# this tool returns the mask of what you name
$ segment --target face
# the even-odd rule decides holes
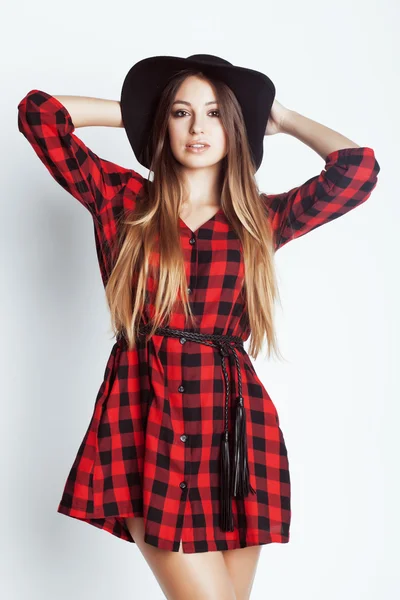
[[[226,136],[219,115],[217,99],[213,86],[208,82],[194,76],[190,76],[182,83],[177,92],[171,110],[168,123],[168,130],[170,138],[171,149],[174,156],[182,165],[188,168],[205,168],[216,164],[227,154]],[[203,149],[197,150],[188,148],[188,144],[194,144],[198,140],[208,145]]]

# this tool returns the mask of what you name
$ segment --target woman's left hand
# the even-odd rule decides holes
[[[290,112],[290,110],[285,107],[280,103],[275,98],[271,109],[265,133],[265,135],[271,135],[282,132],[284,127],[284,121]]]

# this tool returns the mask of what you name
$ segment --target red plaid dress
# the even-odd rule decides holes
[[[182,540],[183,551],[188,553],[230,549],[273,542],[288,543],[291,514],[288,454],[275,405],[258,377],[246,350],[238,350],[246,419],[250,483],[256,492],[233,502],[234,531],[222,531],[219,525],[219,465],[221,432],[224,428],[224,385],[220,355],[215,349],[193,341],[156,335],[148,343],[140,342],[135,350],[129,352],[119,339],[113,346],[94,405],[93,414],[66,481],[58,511],[107,531],[123,540],[134,542],[123,520],[129,516],[145,517],[145,542],[163,549],[177,551]],[[18,126],[54,179],[89,210],[93,219],[96,247],[102,278],[105,285],[111,272],[109,245],[116,234],[116,220],[123,210],[133,210],[145,178],[138,173],[98,157],[75,135],[71,115],[58,100],[44,91],[32,90],[18,104]],[[239,336],[245,341],[249,335],[245,300],[240,290],[244,272],[239,240],[223,211],[219,211],[193,232],[180,218],[179,225],[193,312],[201,319],[200,332]],[[277,249],[292,240],[346,213],[365,201],[375,186],[380,168],[371,147],[339,149],[327,155],[325,169],[302,185],[282,194],[262,194],[259,200],[266,203]],[[171,316],[170,327],[184,328],[182,313]],[[236,370],[231,369],[232,387],[236,385]],[[151,305],[143,316],[145,323],[150,317]]]

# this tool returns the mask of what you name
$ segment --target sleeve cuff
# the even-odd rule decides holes
[[[28,100],[31,96],[34,102],[36,93],[40,96],[40,100],[43,101],[44,98],[48,105],[47,112],[57,113],[56,119],[56,123],[59,127],[61,124],[66,125],[68,133],[72,133],[75,129],[71,116],[69,112],[65,106],[54,96],[42,90],[36,89],[32,89],[27,95]],[[61,121],[60,119],[61,114],[63,118]],[[48,110],[51,108],[53,110]]]
[[[375,155],[373,148],[369,147],[364,147],[354,147],[344,148],[333,151],[326,156],[325,162],[335,162],[340,161],[343,157],[344,161],[348,156],[367,156],[374,157]]]

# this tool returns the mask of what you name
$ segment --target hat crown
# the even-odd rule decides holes
[[[205,64],[216,65],[225,65],[234,66],[230,62],[220,57],[214,55],[208,54],[197,54],[187,57],[188,60],[194,60]]]

